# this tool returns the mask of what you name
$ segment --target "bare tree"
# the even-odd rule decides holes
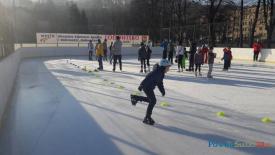
[[[274,6],[274,0],[263,0],[264,16],[265,24],[265,28],[267,32],[267,47],[270,48],[271,48],[272,36],[275,24],[273,12]]]
[[[241,0],[241,4],[240,8],[241,6],[240,11],[240,38],[239,47],[241,47],[242,49],[243,45],[243,23],[244,9],[244,2],[245,1]]]
[[[250,37],[250,47],[252,47],[254,41],[255,35],[255,31],[258,20],[259,12],[261,1],[262,0],[258,0],[255,12],[254,21],[253,19],[251,31],[250,34],[251,32]]]

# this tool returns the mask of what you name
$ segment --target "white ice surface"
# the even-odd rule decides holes
[[[158,103],[153,113],[153,117],[157,123],[154,127],[142,124],[146,109],[146,103],[140,103],[135,107],[131,106],[129,98],[130,94],[136,91],[138,86],[144,75],[139,73],[139,65],[136,59],[123,60],[123,72],[111,73],[112,67],[107,62],[103,63],[106,71],[90,74],[68,63],[73,63],[94,70],[97,66],[97,62],[90,62],[82,57],[75,57],[67,63],[67,59],[27,59],[23,61],[20,67],[13,96],[0,133],[0,155],[105,155],[120,154],[135,155],[152,154],[177,155],[228,154],[232,155],[247,154],[272,155],[275,151],[275,123],[265,124],[261,122],[261,117],[270,117],[274,122],[275,118],[275,66],[261,63],[257,64],[238,62],[232,63],[232,69],[228,72],[221,72],[222,64],[216,63],[213,74],[216,79],[210,80],[205,78],[206,66],[203,67],[203,78],[194,78],[193,73],[186,72],[177,74],[175,65],[165,78],[164,83],[166,90],[166,97],[161,97],[159,91],[156,89]],[[272,148],[208,148],[209,140],[223,143],[234,141],[241,141],[249,143],[260,141],[272,144]],[[221,118],[216,116],[216,112],[224,111],[227,117]],[[159,103],[163,101],[168,102],[170,107],[161,107]],[[119,89],[121,85],[125,89]],[[152,64],[158,60],[154,59]]]

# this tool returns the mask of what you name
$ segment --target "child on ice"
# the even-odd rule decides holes
[[[165,96],[165,90],[163,84],[163,80],[166,72],[167,73],[168,72],[171,65],[171,64],[168,60],[164,59],[163,58],[158,66],[158,64],[154,67],[153,71],[149,73],[146,77],[141,83],[139,87],[138,86],[139,91],[142,91],[143,90],[147,97],[140,96],[136,95],[131,95],[131,99],[132,105],[136,105],[138,101],[148,102],[149,104],[147,108],[146,116],[145,117],[143,121],[143,123],[150,125],[154,125],[155,121],[151,117],[153,109],[156,103],[156,99],[154,91],[155,87],[157,86],[163,96]]]
[[[138,51],[138,60],[139,60],[141,64],[141,68],[140,73],[143,73],[143,70],[145,74],[147,72],[146,69],[146,62],[147,56],[146,47],[144,43],[142,42],[140,47]]]
[[[202,49],[199,47],[197,50],[196,54],[195,52],[194,60],[196,68],[195,69],[195,74],[196,78],[198,75],[197,71],[199,70],[199,76],[202,76],[201,71],[201,65],[202,65],[204,61],[203,52],[202,54]]]
[[[225,61],[224,62],[224,66],[223,71],[228,71],[228,70],[231,66],[231,62],[233,57],[232,56],[231,47],[227,47],[229,48],[226,48],[223,50],[224,52],[223,58],[221,60]]]
[[[213,78],[212,73],[214,62],[215,57],[216,59],[216,53],[213,53],[213,49],[215,48],[211,47],[210,47],[208,55],[208,64],[209,68],[207,76],[207,78]]]

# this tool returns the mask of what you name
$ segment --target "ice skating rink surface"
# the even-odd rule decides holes
[[[158,102],[152,116],[156,122],[156,126],[148,126],[142,123],[146,108],[146,103],[139,103],[135,108],[130,104],[130,93],[136,93],[140,82],[146,75],[139,73],[140,65],[136,58],[123,60],[123,72],[112,72],[112,67],[108,62],[104,62],[104,72],[96,72],[92,71],[99,65],[96,61],[88,61],[83,57],[74,57],[70,60],[63,58],[24,59],[20,66],[14,90],[0,133],[0,155],[111,155],[116,154],[139,155],[147,154],[158,155],[208,155],[212,154],[217,155],[270,155],[275,153],[275,65],[261,63],[233,62],[231,70],[227,72],[222,72],[222,65],[218,60],[214,67],[213,79],[206,79],[207,64],[203,68],[203,77],[195,78],[193,73],[188,72],[178,73],[176,64],[165,77],[164,84],[167,96],[162,98],[157,88],[155,91]],[[274,123],[264,123],[260,121],[264,116],[272,119]],[[269,146],[262,148],[252,146],[254,145],[261,146],[261,142]],[[217,116],[217,112],[224,112],[224,117]],[[166,102],[170,106],[161,106],[161,102]],[[153,59],[151,65],[159,60]]]

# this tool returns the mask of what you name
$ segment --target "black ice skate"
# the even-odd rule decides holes
[[[144,124],[150,125],[154,125],[155,123],[155,121],[150,117],[145,117],[143,121]]]
[[[137,102],[138,102],[136,98],[136,96],[132,95],[131,96],[131,102],[133,106],[136,106]]]

